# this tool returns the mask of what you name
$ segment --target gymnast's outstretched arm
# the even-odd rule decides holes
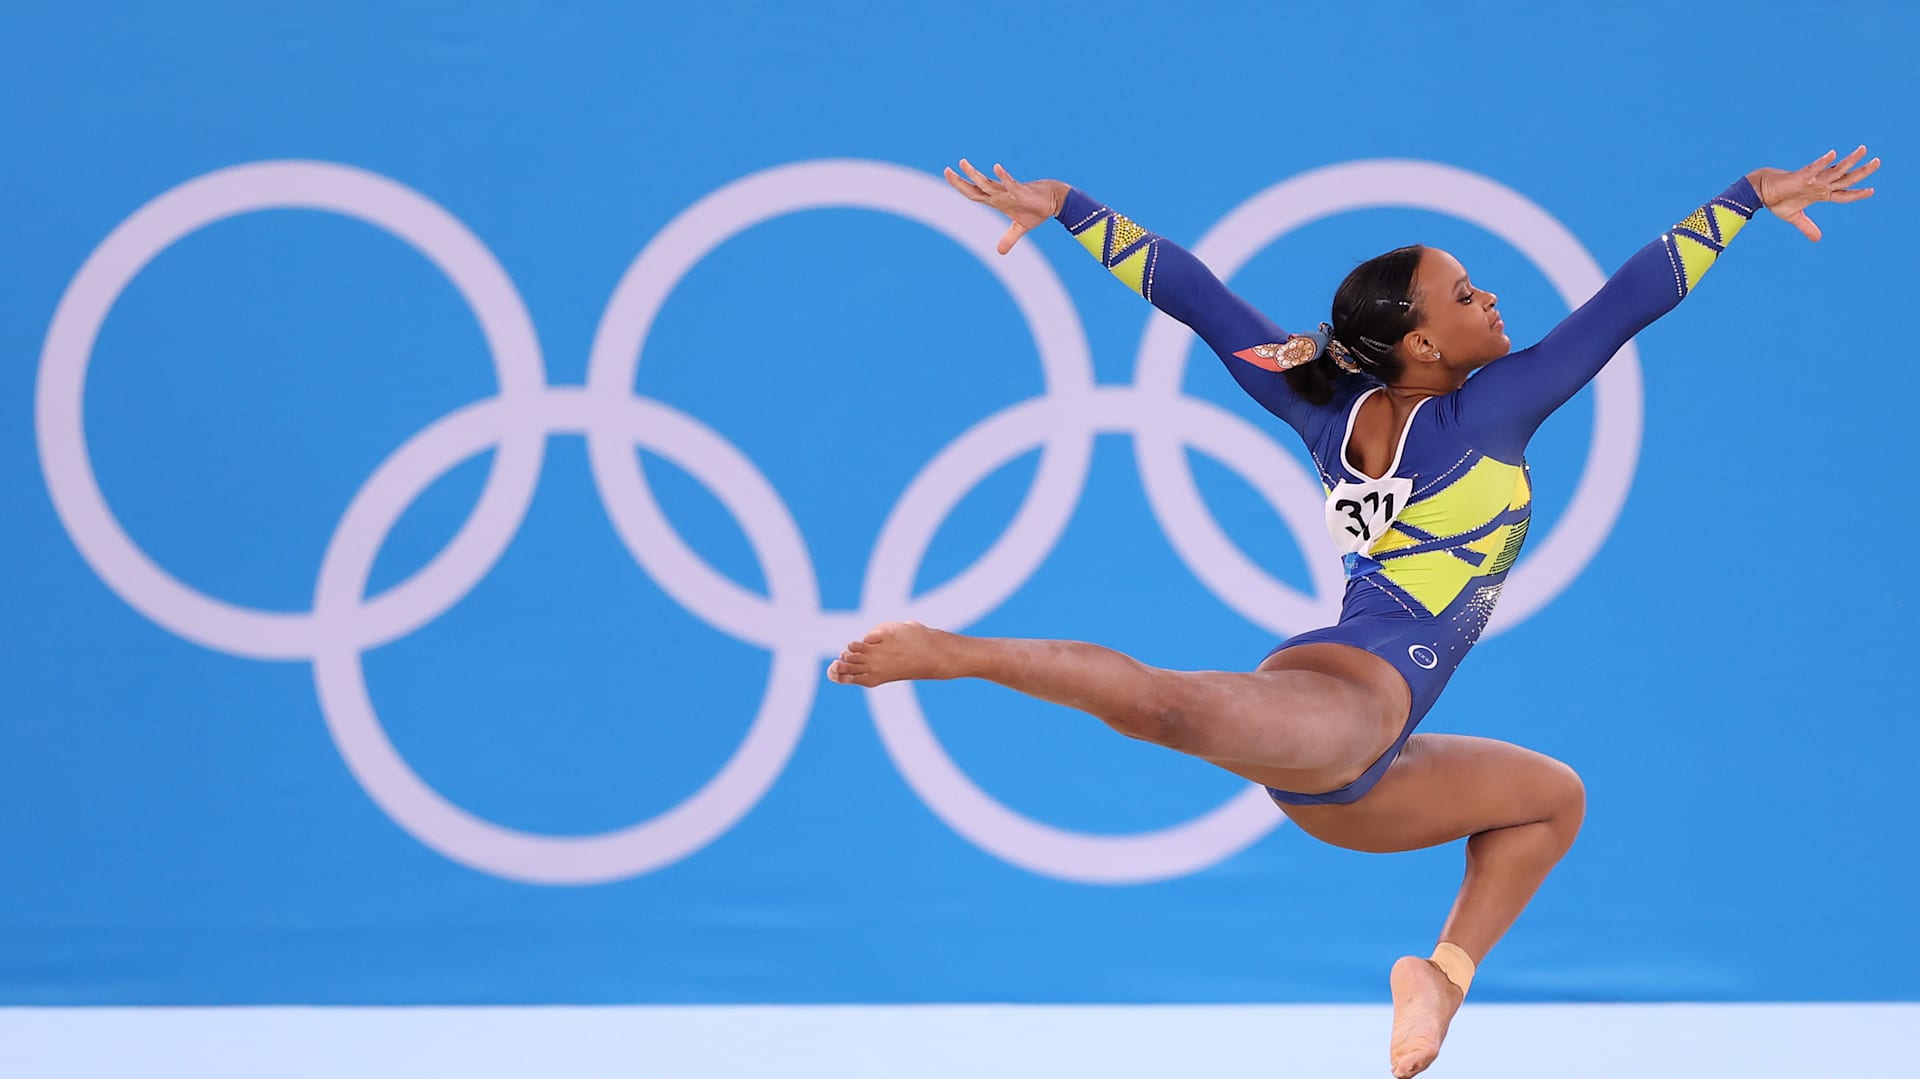
[[[1004,254],[1025,232],[1050,217],[1057,218],[1078,241],[1117,277],[1159,309],[1192,328],[1222,360],[1239,385],[1262,406],[1306,436],[1306,420],[1317,409],[1296,394],[1282,373],[1282,363],[1311,361],[1325,342],[1316,334],[1289,334],[1229,289],[1191,253],[1058,180],[1019,182],[995,165],[996,179],[984,176],[963,160],[964,178],[948,168],[947,181],[968,197],[1006,212],[1013,222],[998,248]]]
[[[1862,165],[1864,146],[1841,162],[1831,152],[1800,170],[1759,169],[1747,175],[1634,254],[1596,294],[1535,345],[1489,364],[1457,391],[1460,421],[1474,430],[1476,445],[1498,459],[1517,461],[1540,423],[1584,386],[1631,337],[1676,306],[1695,287],[1720,254],[1763,204],[1815,241],[1821,233],[1805,215],[1806,206],[1818,201],[1848,202],[1872,195],[1872,188],[1848,190],[1878,168],[1879,158]]]

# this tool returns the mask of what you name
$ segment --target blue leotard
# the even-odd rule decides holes
[[[1452,393],[1419,402],[1406,422],[1393,464],[1382,478],[1368,477],[1350,467],[1345,450],[1359,405],[1382,384],[1363,374],[1342,373],[1327,404],[1313,405],[1294,392],[1278,368],[1281,356],[1325,346],[1320,334],[1290,335],[1233,293],[1190,253],[1074,189],[1057,216],[1084,247],[1144,298],[1198,332],[1249,395],[1292,427],[1307,444],[1328,494],[1328,529],[1344,553],[1347,582],[1338,624],[1292,637],[1274,651],[1317,641],[1359,647],[1389,662],[1408,681],[1411,710],[1397,741],[1360,777],[1338,790],[1309,794],[1269,789],[1275,801],[1292,804],[1350,803],[1378,782],[1482,632],[1526,534],[1532,500],[1524,449],[1541,422],[1589,381],[1626,341],[1685,297],[1761,203],[1744,178],[1632,256],[1597,293],[1537,344],[1488,364]]]

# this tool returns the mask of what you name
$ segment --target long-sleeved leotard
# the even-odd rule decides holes
[[[1295,804],[1352,802],[1365,794],[1384,773],[1483,630],[1526,534],[1532,499],[1524,448],[1543,420],[1593,378],[1626,341],[1683,299],[1761,204],[1744,178],[1633,255],[1596,294],[1535,345],[1488,364],[1455,392],[1418,403],[1407,421],[1391,466],[1382,477],[1369,477],[1351,467],[1344,451],[1360,406],[1382,384],[1366,375],[1342,373],[1327,404],[1313,405],[1294,392],[1279,369],[1281,359],[1315,355],[1325,344],[1323,334],[1289,334],[1229,290],[1189,252],[1072,189],[1057,216],[1082,245],[1139,294],[1198,333],[1249,395],[1299,433],[1310,450],[1328,494],[1327,525],[1345,561],[1347,581],[1339,624],[1290,638],[1280,648],[1313,642],[1345,643],[1379,655],[1403,674],[1412,690],[1413,706],[1400,738],[1367,772],[1340,790],[1311,794],[1271,790],[1275,800]]]

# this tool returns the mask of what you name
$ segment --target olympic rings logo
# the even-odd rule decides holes
[[[177,186],[137,210],[93,251],[61,298],[44,344],[36,396],[36,432],[43,471],[57,514],[82,556],[110,589],[157,625],[205,647],[248,658],[310,661],[327,727],[348,768],[378,806],[416,839],[450,859],[504,878],[573,886],[642,876],[703,849],[750,811],[780,776],[806,724],[825,662],[874,620],[905,617],[962,629],[1020,591],[1064,533],[1089,474],[1095,433],[1130,433],[1150,506],[1181,558],[1223,604],[1280,637],[1333,621],[1342,583],[1332,558],[1311,558],[1313,590],[1304,594],[1271,577],[1231,542],[1201,499],[1184,452],[1191,447],[1239,471],[1280,514],[1305,552],[1321,550],[1320,486],[1264,431],[1179,389],[1191,335],[1170,318],[1150,317],[1131,385],[1097,385],[1079,313],[1036,244],[991,255],[1003,223],[929,176],[887,163],[829,159],[770,168],[715,191],[680,214],[646,246],[619,281],[594,338],[585,386],[550,385],[529,313],[507,272],[464,224],[428,198],[384,176],[328,162],[274,161],[224,168]],[[325,548],[310,612],[288,613],[235,606],[190,588],[153,562],[120,527],[95,478],[82,425],[85,379],[97,333],[125,288],[162,250],[225,217],[279,209],[321,210],[363,221],[403,239],[445,273],[474,313],[491,352],[499,393],[456,410],[411,437],[377,468],[352,500]],[[973,252],[1013,297],[1037,344],[1046,390],[980,421],[922,468],[887,517],[866,571],[858,611],[825,610],[806,542],[785,503],[750,459],[698,419],[632,391],[650,326],[677,284],[710,250],[771,218],[825,207],[871,209],[922,223]],[[623,829],[587,836],[533,835],[471,815],[426,784],[387,739],[364,680],[363,653],[420,629],[459,602],[496,565],[531,503],[549,435],[584,434],[595,484],[625,547],[667,594],[708,625],[772,653],[770,679],[748,734],[716,775],[676,808]],[[1200,871],[1247,847],[1283,820],[1254,788],[1187,823],[1122,837],[1069,832],[1016,814],[973,784],[937,743],[908,683],[870,690],[871,713],[889,756],[919,797],[953,830],[1006,862],[1052,877],[1094,883],[1146,882]],[[1498,235],[1534,262],[1572,307],[1604,282],[1595,260],[1562,225],[1523,196],[1472,172],[1416,161],[1360,161],[1317,169],[1272,186],[1229,214],[1193,247],[1224,279],[1284,234],[1328,215],[1374,207],[1413,207],[1458,217]],[[1597,380],[1593,443],[1569,510],[1514,571],[1490,633],[1512,627],[1545,605],[1579,574],[1609,532],[1632,481],[1642,426],[1638,353],[1630,343]],[[450,544],[411,577],[374,597],[366,592],[373,561],[399,517],[439,476],[488,449],[493,459],[481,496]],[[768,584],[762,597],[714,570],[675,532],[652,495],[635,446],[663,456],[707,486],[741,525]],[[997,468],[1037,446],[1041,459],[1033,485],[1006,530],[972,566],[919,595],[912,584],[936,530],[965,495]]]

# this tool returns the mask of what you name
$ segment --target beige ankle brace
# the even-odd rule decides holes
[[[1464,994],[1469,990],[1476,968],[1475,962],[1463,949],[1452,943],[1443,941],[1437,945],[1430,959]]]

